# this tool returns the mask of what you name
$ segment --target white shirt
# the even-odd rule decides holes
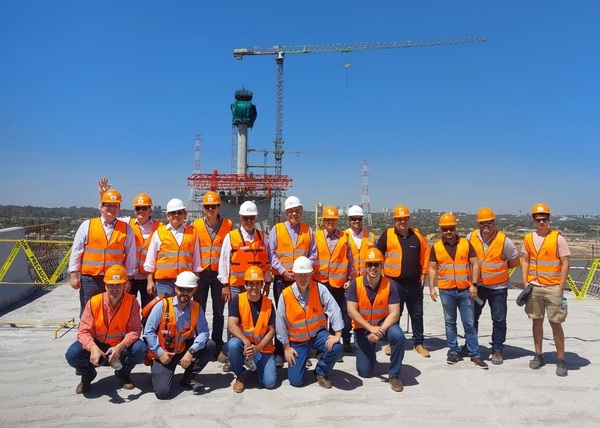
[[[153,273],[156,269],[156,262],[158,253],[162,244],[157,230],[153,234],[149,246],[145,262],[143,266],[145,271]],[[194,245],[192,260],[192,272],[198,272],[202,271],[198,238],[196,239]],[[184,222],[178,229],[174,229],[170,224],[166,224],[166,229],[171,231],[178,245],[182,243],[186,226]]]
[[[230,262],[231,252],[232,248],[231,244],[230,233],[228,233],[224,239],[221,248],[217,279],[223,284],[229,284]],[[256,235],[256,228],[251,235],[243,228],[235,229],[233,230],[236,234],[238,230],[242,230],[242,237],[244,241],[254,242],[254,238]],[[265,273],[265,282],[272,282],[270,270]],[[265,251],[267,251],[267,237],[265,232],[264,239]]]

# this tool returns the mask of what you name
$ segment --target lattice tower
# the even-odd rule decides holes
[[[372,220],[372,216],[370,200],[368,183],[369,177],[369,161],[365,159],[362,163],[362,185],[361,206],[363,210],[365,215],[366,225],[370,227],[373,225]]]

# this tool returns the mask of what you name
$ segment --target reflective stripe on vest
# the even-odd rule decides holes
[[[136,255],[138,262],[138,270],[140,274],[149,274],[143,268],[144,262],[147,256],[148,249],[151,239],[152,235],[158,228],[164,224],[158,220],[153,222],[152,230],[147,238],[144,240],[141,229],[141,225],[136,221],[138,220],[132,218],[129,223],[134,233],[136,245]]]
[[[268,297],[262,296],[260,312],[255,326],[254,324],[252,313],[252,307],[246,292],[239,294],[238,302],[239,320],[238,325],[243,332],[245,337],[256,346],[261,342],[268,331],[269,325],[269,321],[271,317],[272,307],[272,302]],[[262,349],[261,353],[274,353],[273,339],[271,342]]]
[[[308,301],[305,309],[303,309],[293,292],[293,287],[287,287],[281,292],[284,299],[286,315],[286,323],[290,341],[295,342],[304,342],[315,336],[321,330],[326,328],[327,323],[320,297],[317,282],[311,281],[308,288]]]
[[[545,237],[539,250],[536,251],[533,241],[532,232],[524,236],[524,246],[530,257],[529,268],[527,275],[527,281],[530,282],[536,280],[543,285],[559,285],[562,271],[562,266],[558,252],[558,237],[561,233],[551,229]]]
[[[275,226],[277,245],[275,252],[280,263],[284,266],[286,270],[291,271],[295,259],[301,256],[308,257],[310,246],[310,230],[307,224],[301,223],[296,244],[294,245],[287,229],[284,223],[277,223]]]
[[[484,252],[484,246],[480,236],[480,231],[476,230],[471,233],[470,241],[476,252],[479,261],[481,265],[481,280],[484,285],[494,285],[503,283],[509,280],[509,272],[507,262],[501,258],[504,248],[506,237],[502,232],[496,232],[490,243],[486,252]]]
[[[389,306],[390,282],[387,278],[382,276],[381,281],[374,300],[372,304],[370,300],[366,289],[367,285],[365,285],[364,276],[361,276],[356,279],[356,287],[358,310],[363,319],[373,326],[378,326],[389,314]],[[352,322],[353,328],[358,329],[363,327],[353,320]]]
[[[127,223],[119,220],[116,220],[110,239],[108,241],[103,227],[101,218],[94,218],[89,220],[89,229],[87,238],[87,242],[84,247],[81,264],[81,274],[92,276],[103,275],[105,271],[109,266],[116,265],[124,265],[126,257],[125,247],[125,243],[127,235]]]
[[[340,288],[347,281],[348,267],[349,262],[347,255],[348,237],[345,233],[340,231],[338,240],[332,252],[330,252],[324,230],[315,231],[315,238],[317,250],[317,258],[313,266],[314,271],[313,278],[318,282],[327,283],[335,288]]]
[[[105,292],[94,296],[90,300],[90,308],[93,316],[94,324],[94,329],[95,339],[112,347],[118,345],[124,338],[127,332],[127,326],[131,313],[135,297],[131,294],[125,293],[120,306],[110,322],[105,318],[103,307],[103,300]]]
[[[439,289],[451,289],[455,288],[464,289],[471,287],[471,269],[469,261],[469,242],[464,238],[458,237],[459,241],[457,245],[455,260],[451,258],[443,244],[442,239],[434,244],[438,264],[437,277],[437,284]]]
[[[196,237],[194,229],[190,226],[186,226],[181,244],[179,245],[171,230],[167,229],[167,225],[163,225],[158,228],[156,232],[161,242],[160,249],[156,258],[156,270],[154,274],[154,279],[174,279],[180,273],[184,271],[192,271],[193,267],[193,254]]]
[[[247,241],[243,242],[242,233],[240,229],[229,231],[231,246],[230,267],[229,284],[232,286],[245,286],[244,275],[247,269],[252,266],[260,267],[263,272],[267,272],[270,266],[263,233],[255,229],[253,242]]]
[[[201,218],[194,221],[193,226],[196,231],[200,247],[202,268],[205,269],[210,268],[213,272],[217,272],[223,241],[225,237],[232,229],[232,221],[229,219],[223,218],[215,236],[214,241],[211,237],[206,226],[205,219]]]
[[[362,275],[364,273],[366,257],[369,249],[374,247],[374,243],[375,237],[373,233],[363,229],[363,235],[361,239],[361,246],[359,250],[351,233],[351,229],[348,229],[345,231],[348,237],[348,241],[352,252],[354,263],[354,270],[353,277],[355,278]]]
[[[179,354],[185,351],[186,342],[195,338],[196,334],[196,327],[200,311],[200,304],[190,299],[189,305],[190,311],[190,324],[181,326],[181,332],[177,327],[177,319],[174,309],[173,296],[162,300],[162,315],[161,320],[158,326],[157,335],[161,348],[166,352],[172,352]],[[148,349],[148,356],[152,359],[158,359],[158,357]],[[167,336],[171,337],[171,346],[167,346]]]
[[[387,228],[386,242],[387,246],[385,254],[384,267],[384,275],[390,277],[395,278],[401,276],[402,258],[402,248],[398,237],[395,232],[395,228]],[[425,239],[421,234],[417,228],[411,230],[418,239],[420,243],[419,261],[421,273],[426,275],[428,272],[429,256],[429,247]]]

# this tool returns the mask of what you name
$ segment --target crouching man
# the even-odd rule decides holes
[[[76,388],[76,394],[82,394],[88,392],[92,382],[97,375],[96,367],[110,364],[115,370],[115,375],[120,382],[122,389],[133,390],[134,385],[130,378],[130,374],[135,365],[142,362],[146,353],[146,344],[140,339],[141,329],[140,307],[134,296],[125,293],[126,284],[128,280],[127,271],[122,265],[112,265],[106,271],[103,278],[106,291],[89,299],[84,308],[81,318],[76,342],[71,345],[66,353],[67,362],[76,369],[76,374],[81,376],[81,381]]]
[[[184,369],[184,374],[180,385],[187,389],[194,389],[199,385],[195,380],[196,375],[201,371],[212,358],[216,346],[214,342],[208,338],[209,334],[208,325],[203,311],[199,304],[191,299],[196,289],[198,279],[194,273],[186,271],[178,274],[175,281],[175,296],[166,298],[160,301],[152,308],[144,329],[144,334],[148,345],[149,355],[152,360],[151,371],[152,379],[155,395],[160,399],[168,399],[175,370],[178,364]]]
[[[253,266],[246,270],[244,277],[246,292],[233,296],[229,308],[228,329],[232,337],[227,343],[227,353],[232,370],[236,376],[236,380],[233,385],[234,392],[239,393],[244,392],[246,370],[244,366],[245,360],[251,371],[257,370],[260,384],[269,389],[275,387],[277,376],[274,356],[275,314],[271,300],[267,297],[262,295],[264,284],[264,274],[261,268]]]

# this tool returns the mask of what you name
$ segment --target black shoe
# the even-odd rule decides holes
[[[557,361],[556,374],[558,376],[563,377],[568,375],[568,371],[565,359],[558,359]]]
[[[460,361],[461,361],[462,358],[457,354],[450,353],[447,357],[447,364],[453,365]]]
[[[530,361],[529,366],[530,368],[535,370],[539,369],[545,365],[544,358],[543,354],[535,354],[534,359]]]
[[[184,389],[191,390],[195,390],[195,389],[203,386],[203,385],[195,380],[195,376],[190,377],[184,376],[181,381],[180,384]]]
[[[460,351],[459,355],[461,358],[465,358],[465,357],[469,356],[469,352],[467,346],[465,345],[464,344]]]
[[[351,353],[353,352],[353,348],[350,342],[350,341],[346,342],[345,342],[343,346],[343,352],[346,353]]]
[[[119,370],[115,370],[115,375],[120,382],[122,388],[127,390],[131,390],[135,387],[130,377],[128,376],[123,376],[120,372]]]

